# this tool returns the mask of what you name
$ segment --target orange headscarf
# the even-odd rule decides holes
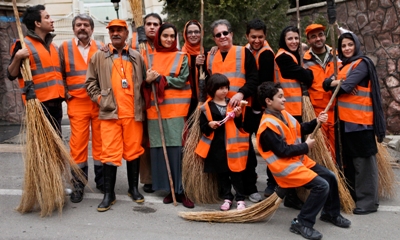
[[[201,28],[198,30],[202,31],[202,27],[200,23],[196,20],[189,20],[185,25],[183,32],[183,37],[185,42],[182,48],[182,52],[185,52],[189,54],[190,55],[199,55],[200,53],[200,41],[199,43],[195,45],[191,45],[187,38],[187,29],[190,23],[191,26],[193,22],[194,23],[196,23],[193,25],[197,25]]]

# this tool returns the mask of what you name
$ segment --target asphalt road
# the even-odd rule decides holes
[[[152,194],[144,193],[146,203],[140,204],[134,203],[126,194],[128,187],[125,164],[119,168],[116,186],[117,201],[108,212],[98,213],[96,209],[101,200],[103,195],[95,189],[93,167],[89,171],[89,183],[94,192],[87,189],[84,199],[81,203],[75,204],[66,199],[66,204],[61,215],[56,212],[50,217],[40,218],[38,211],[22,215],[14,210],[20,201],[23,178],[23,163],[20,145],[13,144],[0,144],[0,239],[155,239],[159,240],[164,239],[304,239],[300,236],[289,232],[290,221],[299,214],[297,210],[286,208],[282,204],[270,220],[258,223],[240,224],[228,224],[192,222],[181,219],[177,213],[181,211],[194,211],[219,210],[219,204],[205,205],[198,205],[192,210],[186,209],[180,203],[176,208],[171,204],[167,205],[163,204],[162,200],[166,193],[158,192]],[[398,196],[390,200],[382,199],[377,213],[363,216],[342,214],[353,222],[350,229],[342,229],[321,221],[317,220],[315,228],[325,235],[323,239],[399,239],[400,231],[400,186],[396,186]],[[257,171],[259,175],[257,186],[261,193],[266,185],[265,163],[259,157]],[[394,169],[396,176],[400,180],[400,169]],[[63,126],[64,134],[68,134],[68,126]],[[246,200],[248,206],[253,204]]]

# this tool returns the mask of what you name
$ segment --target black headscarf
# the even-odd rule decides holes
[[[338,44],[338,56],[342,61],[342,65],[344,66],[353,62],[361,58],[367,65],[368,69],[369,77],[371,81],[371,93],[374,118],[374,128],[375,134],[380,144],[385,136],[386,129],[386,125],[385,121],[382,107],[379,80],[376,71],[375,67],[371,59],[364,55],[362,51],[360,50],[361,46],[360,42],[356,35],[352,33],[344,33],[339,37]],[[341,48],[342,42],[344,38],[352,40],[355,45],[354,55],[348,58],[344,56]]]
[[[285,40],[286,34],[286,33],[291,31],[293,32],[297,32],[299,35],[299,30],[297,27],[293,26],[288,26],[282,30],[280,37],[279,43],[279,47],[282,48],[291,53],[295,56],[298,62],[299,65],[300,63],[300,59],[299,48],[301,45],[301,43],[299,43],[299,46],[296,51],[291,51],[286,44]]]

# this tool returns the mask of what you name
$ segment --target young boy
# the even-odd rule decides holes
[[[301,134],[311,134],[318,122],[326,122],[328,117],[326,113],[321,112],[317,119],[300,124],[285,109],[284,104],[286,100],[281,86],[272,82],[265,82],[258,87],[258,99],[261,105],[266,108],[261,121],[257,135],[258,149],[261,155],[266,161],[269,168],[274,176],[279,187],[285,189],[305,186],[304,187],[311,190],[309,196],[303,206],[298,216],[291,223],[290,231],[299,234],[308,239],[322,239],[322,234],[313,228],[315,223],[317,214],[322,210],[320,219],[326,222],[330,222],[339,227],[348,228],[352,223],[340,214],[340,204],[337,181],[335,175],[329,170],[315,162],[306,155],[310,149],[314,146],[315,140],[308,137],[304,143],[301,143]]]

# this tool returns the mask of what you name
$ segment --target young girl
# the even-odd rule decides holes
[[[242,110],[240,106],[233,109],[228,105],[229,100],[226,96],[229,90],[229,81],[227,77],[221,74],[213,74],[208,81],[206,86],[207,92],[211,98],[204,103],[200,108],[202,111],[200,119],[201,130],[203,135],[196,149],[196,153],[205,159],[204,166],[204,172],[209,173],[217,173],[220,193],[220,196],[224,198],[224,202],[220,208],[223,212],[230,209],[234,198],[230,188],[233,186],[236,192],[237,210],[245,209],[243,190],[242,171],[245,169],[247,160],[249,144],[249,134],[242,129]],[[223,119],[228,118],[226,122]]]

